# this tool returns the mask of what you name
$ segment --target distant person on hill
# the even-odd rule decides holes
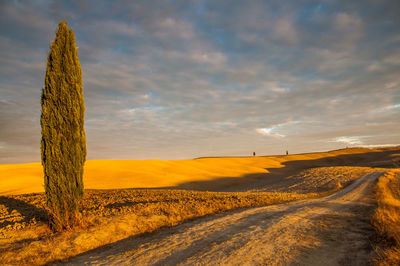
[[[257,155],[255,154],[257,153],[253,152],[253,156]]]
[[[286,150],[286,155],[288,155],[288,150]]]

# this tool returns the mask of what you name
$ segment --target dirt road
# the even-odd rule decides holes
[[[365,176],[342,190],[330,196],[324,198],[248,209],[207,217],[199,219],[143,236],[130,238],[90,251],[68,260],[67,264],[84,264],[173,265],[177,264],[186,265],[214,265],[218,264],[243,265],[368,265],[372,251],[369,244],[373,229],[369,223],[369,215],[374,206],[371,197],[371,189],[374,182],[383,172],[376,172]]]

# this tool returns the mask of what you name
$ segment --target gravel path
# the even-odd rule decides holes
[[[168,228],[146,235],[130,238],[90,251],[69,259],[66,263],[72,265],[86,264],[109,265],[118,264],[135,265],[275,265],[368,265],[373,252],[370,247],[369,242],[373,229],[369,222],[369,216],[373,206],[371,191],[372,185],[383,172],[376,172],[367,175],[340,191],[330,196],[323,198],[242,210],[201,218],[172,228]]]

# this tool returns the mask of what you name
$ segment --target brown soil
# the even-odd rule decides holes
[[[67,264],[88,264],[171,265],[179,264],[186,265],[193,264],[206,265],[227,264],[240,265],[244,264],[253,265],[284,265],[291,264],[314,265],[368,265],[371,258],[372,251],[369,245],[369,238],[373,233],[373,229],[369,222],[369,215],[373,208],[371,197],[371,187],[382,172],[376,172],[367,175],[340,191],[328,197],[291,203],[254,208],[203,218],[174,227],[139,237],[130,238],[90,251],[68,260]]]

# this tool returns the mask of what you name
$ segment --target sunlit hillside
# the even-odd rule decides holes
[[[242,185],[268,177],[277,176],[281,174],[292,174],[298,171],[312,167],[335,165],[364,166],[362,164],[379,158],[390,161],[393,152],[389,154],[383,150],[360,148],[352,148],[319,153],[312,153],[283,156],[251,157],[235,157],[205,158],[184,160],[90,160],[85,163],[84,183],[86,189],[148,188],[164,188],[168,187],[188,189],[215,190],[223,190],[233,185]],[[43,192],[43,171],[40,163],[0,165],[0,195],[13,195],[29,193]]]
[[[386,149],[375,149],[353,148],[321,153],[313,153],[283,156],[206,158],[174,161],[150,160],[95,160],[86,162],[84,181],[87,189],[81,206],[82,218],[82,226],[71,231],[56,233],[49,229],[46,208],[46,201],[44,193],[30,193],[43,191],[41,163],[0,165],[0,217],[2,224],[0,231],[0,261],[10,264],[44,264],[66,259],[102,246],[145,233],[152,232],[167,226],[175,226],[189,220],[207,215],[226,212],[242,208],[265,206],[278,203],[284,204],[296,200],[312,200],[345,189],[367,174],[386,171],[385,167],[397,167],[400,154],[400,147]],[[243,191],[241,192],[213,192],[195,191],[196,189],[213,191]],[[174,188],[170,189],[117,189],[119,188]]]

